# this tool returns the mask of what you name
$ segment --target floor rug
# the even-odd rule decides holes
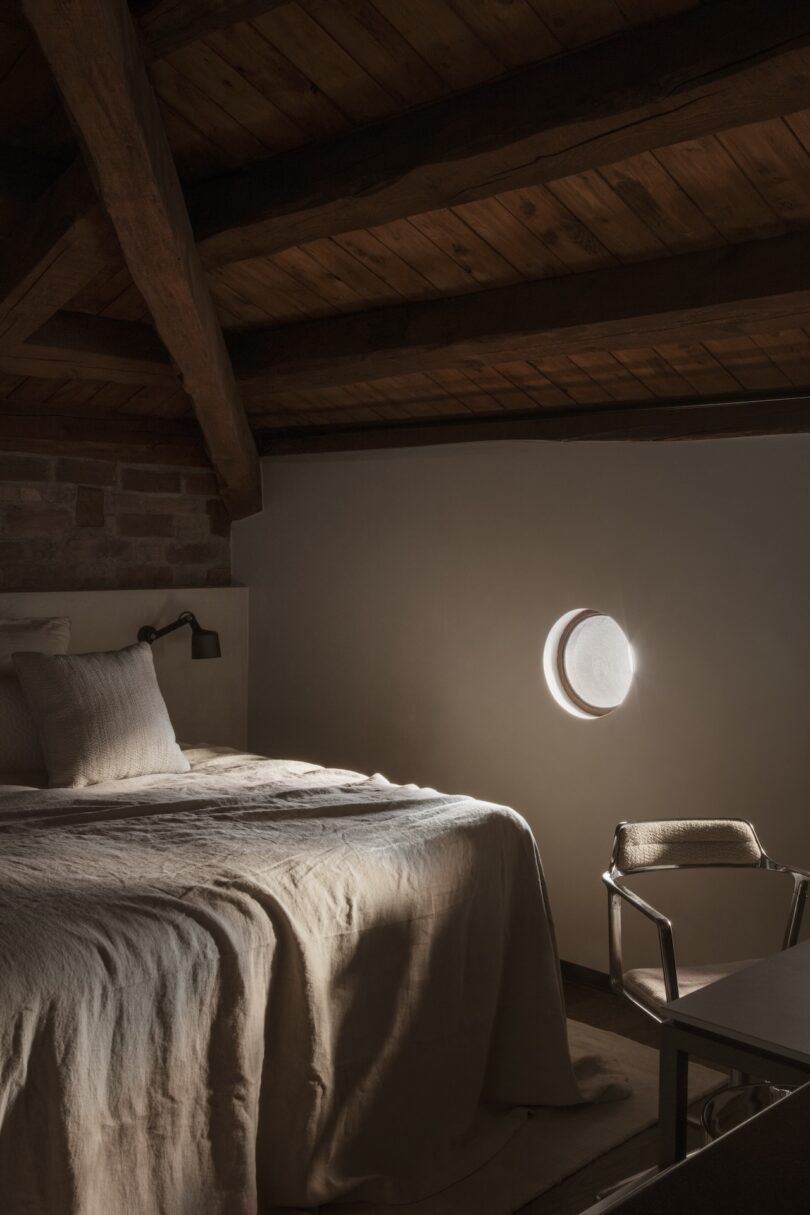
[[[620,1101],[561,1109],[543,1109],[533,1112],[519,1132],[480,1169],[436,1195],[411,1204],[397,1206],[344,1202],[318,1208],[318,1215],[442,1215],[509,1215],[601,1156],[653,1125],[657,1119],[658,1083],[658,1052],[624,1037],[574,1021],[568,1023],[573,1057],[595,1053],[617,1063],[616,1069],[626,1074],[632,1088],[631,1096]],[[689,1065],[689,1101],[705,1098],[725,1082],[725,1076],[700,1066]]]

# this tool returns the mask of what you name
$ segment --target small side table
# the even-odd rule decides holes
[[[810,1018],[806,1015],[810,1002],[810,942],[806,942],[767,958],[691,994],[665,1004],[664,1009],[669,1018],[662,1024],[660,1062],[659,1119],[659,1164],[662,1169],[684,1159],[686,1151],[687,1071],[689,1056],[754,1075],[779,1085],[799,1085],[810,1079]]]

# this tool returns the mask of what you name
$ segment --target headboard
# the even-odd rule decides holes
[[[239,587],[205,589],[0,593],[0,617],[23,617],[69,616],[71,623],[71,653],[113,649],[135,642],[140,625],[169,623],[185,608],[194,612],[203,627],[220,633],[222,658],[191,661],[189,629],[181,629],[154,643],[154,658],[159,681],[179,740],[185,743],[205,743],[245,748],[247,733],[247,691],[248,589]]]

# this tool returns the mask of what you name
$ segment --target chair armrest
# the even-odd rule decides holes
[[[791,875],[795,878],[804,880],[810,883],[810,870],[790,865],[784,865],[775,861],[768,857],[767,859],[767,866],[770,870]]]
[[[621,886],[609,871],[602,874],[602,879],[608,889],[612,907],[621,899],[654,923],[658,932],[662,968],[667,1000],[678,999],[679,992],[671,921],[634,892]],[[610,916],[611,979],[614,987],[622,985],[620,927],[618,914]]]

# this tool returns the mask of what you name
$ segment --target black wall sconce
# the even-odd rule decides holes
[[[152,626],[144,626],[139,629],[137,636],[138,641],[152,644],[158,639],[186,625],[190,626],[192,631],[191,646],[191,659],[200,659],[219,658],[221,654],[219,636],[216,631],[202,629],[192,611],[183,611],[175,621],[164,627],[157,629]]]

